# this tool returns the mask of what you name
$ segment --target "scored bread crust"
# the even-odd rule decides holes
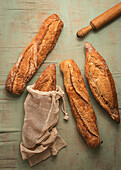
[[[47,91],[55,91],[56,89],[56,68],[55,64],[52,64],[48,66],[41,75],[38,79],[34,85],[33,89],[36,90],[49,92]]]
[[[45,20],[36,36],[34,38],[31,42],[24,50],[20,56],[17,62],[13,68],[11,70],[8,76],[8,78],[6,84],[6,90],[11,93],[16,95],[20,95],[23,92],[27,82],[32,78],[35,73],[47,56],[49,52],[53,49],[57,41],[63,27],[63,23],[60,19],[56,14],[54,14],[50,16]]]
[[[89,42],[86,42],[85,45],[86,56],[85,69],[86,78],[87,78],[90,88],[94,96],[101,106],[109,113],[110,117],[118,123],[120,122],[120,118],[118,108],[117,96],[116,92],[115,83],[111,73],[104,59],[95,49]]]
[[[64,79],[64,84],[67,94],[69,98],[73,114],[77,122],[77,127],[82,136],[83,136],[89,147],[94,148],[101,144],[101,142],[99,136],[98,130],[96,122],[96,117],[92,107],[91,104],[89,97],[83,78],[79,69],[75,62],[71,59],[67,60],[64,60],[64,61],[60,63],[61,69],[62,73],[63,71]]]

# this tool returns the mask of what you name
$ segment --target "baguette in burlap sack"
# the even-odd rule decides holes
[[[52,155],[56,155],[60,149],[66,146],[66,144],[64,140],[60,137],[55,126],[57,124],[59,117],[59,99],[61,98],[63,99],[62,110],[63,111],[65,115],[64,119],[68,120],[68,115],[65,111],[65,106],[64,93],[60,87],[58,86],[56,87],[56,91],[44,92],[37,90],[33,90],[33,85],[27,87],[29,94],[28,94],[24,104],[25,113],[23,129],[22,137],[23,141],[20,145],[20,150],[23,160],[28,159],[30,166],[32,166],[39,162],[46,159],[50,156]]]

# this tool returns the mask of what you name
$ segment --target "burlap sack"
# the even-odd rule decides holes
[[[24,105],[25,113],[23,129],[22,136],[23,142],[21,142],[20,146],[20,150],[23,160],[28,159],[30,166],[32,166],[39,162],[48,158],[48,157],[52,155],[56,155],[60,149],[66,146],[66,144],[63,139],[59,136],[55,126],[57,124],[59,117],[59,100],[62,96],[63,100],[63,103],[62,110],[65,114],[65,115],[64,119],[68,120],[68,116],[66,112],[65,113],[65,108],[64,93],[58,85],[56,91],[48,92],[44,92],[32,89],[33,86],[28,86],[27,89],[29,93],[25,101]]]

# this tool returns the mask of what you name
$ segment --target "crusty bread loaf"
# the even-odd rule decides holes
[[[20,56],[17,62],[10,72],[7,79],[6,88],[7,91],[16,95],[20,95],[23,92],[27,82],[31,79],[39,67],[45,59],[50,51],[53,49],[56,43],[61,32],[63,26],[63,22],[60,19],[56,14],[52,14],[54,15],[49,16],[42,25],[38,33],[28,46],[26,47]]]
[[[96,99],[105,110],[107,110],[107,111],[113,120],[114,120],[118,123],[120,122],[120,118],[119,115],[117,97],[116,90],[114,80],[110,71],[107,65],[105,60],[103,58],[95,49],[90,43],[86,42],[85,45],[86,54],[85,71],[86,76],[90,87],[92,92]]]
[[[55,91],[56,89],[56,68],[55,64],[52,64],[48,66],[41,75],[38,79],[34,85],[33,89],[35,90],[44,91],[48,91],[46,92],[51,91]]]
[[[63,72],[64,78],[64,82],[65,88],[69,98],[73,114],[77,122],[77,127],[79,131],[86,141],[89,147],[94,148],[101,144],[101,142],[99,136],[98,129],[96,123],[96,117],[94,113],[93,109],[91,105],[88,93],[85,86],[83,78],[79,69],[75,62],[71,59],[69,60],[65,60],[60,64],[61,66],[61,71]]]

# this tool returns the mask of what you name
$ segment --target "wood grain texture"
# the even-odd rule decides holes
[[[55,63],[57,72],[57,84],[61,86],[64,90],[62,75],[59,69],[59,63],[65,59],[73,59],[78,65],[80,69],[90,96],[91,102],[97,118],[97,122],[101,139],[103,139],[103,143],[101,147],[94,150],[89,149],[83,139],[77,131],[75,123],[67,96],[66,96],[66,108],[70,118],[68,123],[64,122],[62,113],[60,110],[60,118],[57,127],[59,133],[68,144],[66,148],[60,151],[56,157],[52,157],[38,164],[31,169],[35,170],[69,170],[67,169],[76,170],[86,170],[90,169],[95,170],[121,170],[121,124],[117,125],[111,120],[103,109],[99,105],[94,98],[89,89],[84,73],[85,56],[84,49],[84,42],[88,41],[93,44],[96,49],[98,49],[106,61],[114,78],[117,92],[119,110],[121,114],[121,79],[120,54],[121,38],[120,40],[121,25],[120,18],[111,23],[97,32],[90,32],[84,39],[78,40],[76,34],[79,28],[82,28],[87,25],[89,21],[116,4],[121,1],[113,0],[102,1],[92,0],[49,0],[0,0],[0,79],[0,169],[11,170],[29,170],[30,169],[28,162],[22,160],[19,150],[19,145],[22,140],[21,137],[21,130],[22,130],[24,114],[23,103],[27,94],[26,89],[20,97],[14,97],[5,91],[5,85],[9,72],[16,62],[18,57],[26,46],[35,36],[44,20],[51,14],[55,13],[64,21],[64,28],[54,49],[48,56],[47,60],[43,64],[29,83],[29,84],[33,84],[48,65]]]

